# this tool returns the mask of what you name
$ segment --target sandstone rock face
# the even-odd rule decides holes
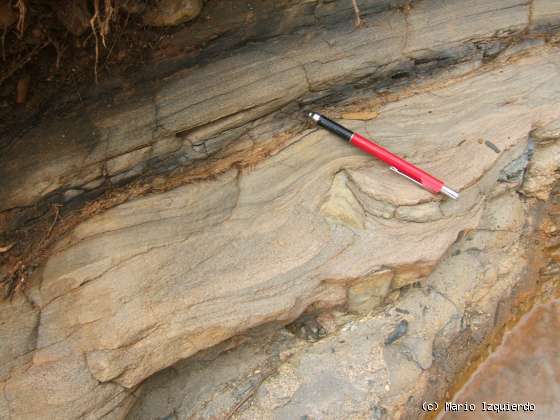
[[[275,38],[256,47],[245,47],[233,55],[212,61],[196,70],[188,69],[160,83],[143,87],[140,95],[118,94],[109,103],[95,104],[64,119],[45,123],[17,141],[0,156],[0,175],[5,181],[0,186],[0,211],[29,206],[41,199],[76,187],[87,191],[91,182],[119,182],[136,176],[150,167],[162,172],[207,157],[209,150],[219,150],[231,143],[219,135],[230,129],[250,131],[246,124],[296,101],[305,103],[329,95],[331,91],[360,80],[410,71],[415,61],[425,68],[429,63],[470,58],[472,62],[457,71],[469,71],[477,67],[485,56],[493,56],[507,46],[507,38],[501,43],[494,33],[507,36],[529,30],[529,5],[518,0],[496,1],[471,0],[467,3],[454,0],[443,7],[436,1],[421,1],[412,8],[390,8],[403,3],[374,0],[366,4],[365,10],[377,11],[368,16],[368,26],[359,31],[350,31],[346,23],[325,29],[309,29],[305,32]],[[319,11],[322,17],[338,13],[342,3],[346,10],[351,10],[350,0],[340,0]],[[554,19],[555,2],[541,0],[539,8],[547,19]],[[119,158],[119,165],[110,165],[117,172],[106,172],[106,162]],[[145,153],[138,157],[140,148]]]
[[[533,138],[537,145],[535,152],[534,150],[535,157],[534,161],[530,166],[528,170],[530,175],[527,182],[524,186],[524,192],[529,195],[544,200],[548,200],[555,178],[555,174],[560,166],[560,144],[556,141],[560,136],[560,124],[554,124],[543,128],[539,128],[534,131]]]
[[[0,336],[6,338],[0,345],[2,356],[0,370],[0,380],[5,381],[9,376],[11,369],[26,360],[30,360],[32,352],[36,346],[36,327],[39,315],[39,311],[21,295],[9,303],[3,303],[1,306]],[[13,325],[18,325],[20,328],[14,330]]]
[[[479,222],[486,199],[494,189],[501,170],[524,152],[532,124],[560,118],[552,99],[560,90],[555,51],[543,51],[518,61],[385,106],[377,119],[357,124],[362,132],[375,134],[386,145],[420,163],[430,154],[433,159],[423,165],[462,191],[462,199],[456,202],[442,201],[392,175],[386,168],[341,143],[323,131],[313,130],[294,138],[291,145],[248,172],[232,170],[212,181],[200,182],[124,204],[86,222],[58,244],[42,273],[35,300],[40,309],[36,351],[24,369],[12,373],[4,388],[12,415],[19,418],[34,417],[48,408],[83,415],[84,407],[116,394],[109,409],[120,403],[130,391],[153,373],[246,330],[274,320],[291,321],[312,303],[328,307],[346,300],[345,284],[355,278],[366,278],[377,272],[393,271],[390,291],[419,280],[426,273],[410,267],[434,267],[462,231],[493,223],[488,229],[518,230],[521,217],[506,212],[504,221]],[[347,173],[346,185],[363,216],[363,228],[344,215],[355,211],[347,207],[347,197],[340,200],[339,217],[321,215],[323,198],[335,197],[343,187],[336,179],[336,173]],[[21,396],[32,392],[38,377],[54,380],[64,373],[68,379],[57,383],[62,400],[29,406]],[[396,208],[434,203],[433,217],[415,219],[413,212],[400,219]],[[491,138],[501,154],[480,143],[478,138]],[[469,282],[455,282],[444,276],[447,287],[466,287]],[[479,262],[467,253],[459,269]],[[496,207],[510,209],[519,205],[507,200]],[[503,106],[517,97],[516,107]],[[85,393],[75,402],[78,388]],[[500,218],[496,210],[486,217]],[[72,403],[63,400],[73,394]]]
[[[532,3],[533,11],[532,18],[532,22],[534,26],[558,26],[558,17],[560,17],[560,5],[556,2],[552,2],[545,0],[536,0]]]
[[[402,293],[399,299],[382,310],[358,317],[335,313],[332,320],[318,318],[330,331],[327,337],[317,342],[306,342],[283,332],[274,336],[246,337],[244,344],[217,357],[211,354],[183,362],[149,379],[136,405],[130,413],[130,419],[149,419],[169,415],[173,418],[209,417],[263,418],[418,418],[423,414],[420,403],[433,399],[442,380],[464,362],[460,355],[464,349],[481,342],[505,309],[497,309],[497,302],[506,307],[508,293],[523,284],[526,257],[523,235],[526,214],[523,204],[515,192],[511,191],[487,200],[479,226],[452,245],[447,255],[422,284]]]
[[[156,386],[147,385],[144,399],[156,401],[150,407],[139,401],[131,415],[147,419],[175,412],[180,417],[317,417],[405,416],[418,415],[420,398],[441,396],[448,382],[473,350],[491,332],[513,290],[524,278],[531,221],[529,199],[547,199],[557,178],[554,169],[560,111],[560,56],[555,44],[527,40],[503,49],[493,33],[530,29],[527,3],[471,1],[439,8],[429,0],[406,12],[395,8],[370,16],[367,28],[351,32],[340,27],[304,39],[288,36],[178,74],[150,93],[103,111],[92,106],[78,118],[51,123],[28,134],[26,167],[17,166],[23,142],[9,149],[0,171],[4,175],[2,210],[29,205],[57,191],[84,191],[108,180],[117,183],[158,166],[190,162],[222,162],[220,174],[129,201],[82,222],[51,249],[47,261],[34,273],[33,285],[14,301],[0,303],[0,418],[123,418],[134,404],[139,386],[154,374],[185,359],[208,356],[199,367],[182,362],[171,399]],[[343,122],[423,167],[462,193],[455,202],[425,192],[321,129],[307,127],[295,117],[310,103],[320,110],[349,109]],[[453,64],[437,72],[418,73],[414,84],[405,83],[381,95],[369,86],[406,62],[409,70],[430,66],[428,57],[444,53]],[[348,308],[354,315],[340,314],[307,329],[320,341],[311,345],[278,328],[308,311],[323,311],[335,307]],[[269,325],[273,332],[219,357],[209,349],[236,344],[236,337]],[[234,160],[232,154],[260,156],[248,167]],[[329,99],[342,86],[349,86],[350,94]],[[487,44],[472,54],[472,38]],[[230,360],[239,360],[239,373],[232,370]]]

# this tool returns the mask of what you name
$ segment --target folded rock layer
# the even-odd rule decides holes
[[[436,0],[424,0],[411,7],[402,7],[371,14],[367,26],[356,32],[346,24],[329,27],[325,30],[310,28],[296,34],[279,36],[241,49],[234,54],[178,73],[159,83],[148,84],[131,92],[118,94],[107,102],[89,105],[82,111],[40,125],[19,139],[0,156],[0,176],[5,180],[0,186],[0,211],[30,206],[44,197],[69,191],[71,197],[92,190],[109,181],[116,183],[139,175],[151,166],[160,171],[191,163],[228,144],[227,140],[209,141],[223,131],[241,126],[293,102],[328,94],[330,89],[354,82],[366,77],[387,75],[396,69],[410,69],[414,63],[476,55],[483,52],[488,40],[497,40],[531,31],[538,33],[560,18],[560,6],[552,0],[535,0],[530,4],[519,0],[495,1],[471,0],[467,2],[455,0],[442,5]],[[369,5],[402,6],[400,2],[388,3],[375,0]],[[495,54],[501,48],[499,43],[485,53]]]
[[[557,147],[554,129],[560,119],[560,56],[554,43],[529,41],[505,51],[492,64],[470,63],[456,66],[380,102],[366,89],[351,97],[367,117],[343,122],[426,169],[462,193],[458,202],[429,194],[325,132],[316,128],[287,131],[281,150],[250,167],[231,166],[217,176],[128,201],[81,223],[54,246],[25,295],[0,305],[2,315],[0,355],[0,418],[123,418],[134,401],[134,392],[150,375],[246,331],[267,324],[292,322],[308,308],[320,310],[342,305],[358,310],[369,307],[360,296],[380,299],[429,277],[427,294],[441,315],[432,319],[414,305],[427,299],[421,290],[403,300],[404,309],[417,320],[426,315],[428,326],[421,332],[410,319],[413,337],[407,345],[415,348],[419,337],[435,337],[467,303],[446,297],[472,294],[485,314],[494,314],[499,301],[524,272],[525,250],[521,245],[510,252],[519,256],[517,266],[501,269],[475,258],[469,248],[488,256],[521,239],[529,207],[512,190],[523,188],[529,197],[547,198],[553,185],[543,174],[555,174],[543,148]],[[549,2],[472,2],[448,2],[443,8],[428,0],[409,11],[391,10],[371,18],[367,27],[353,32],[310,33],[310,40],[278,39],[168,79],[150,98],[142,98],[107,112],[42,126],[28,136],[26,164],[15,178],[23,142],[3,156],[2,210],[29,205],[55,191],[134,171],[143,173],[151,159],[174,153],[187,159],[207,157],[215,139],[216,150],[257,145],[276,141],[274,126],[294,114],[274,114],[272,123],[266,116],[311,94],[353,83],[416,54],[435,53],[506,30],[514,32],[533,28],[535,16],[546,15],[548,24],[557,11]],[[420,355],[408,361],[419,368],[415,377],[385,372],[396,414],[409,387],[432,362],[430,349],[424,346]],[[402,353],[381,356],[387,325],[381,318],[371,318],[359,336],[377,332],[375,348],[360,348],[377,356],[373,364],[383,371],[383,360],[402,360]],[[478,235],[471,244],[457,245],[462,263],[454,266],[458,281],[439,273],[449,262],[449,251],[458,238],[472,230],[491,233]],[[529,157],[529,133],[540,127],[535,155],[544,158],[532,161],[523,180]],[[482,281],[498,285],[487,300],[470,282]],[[280,416],[304,415],[301,402],[278,411]],[[314,372],[313,355],[302,355],[301,368],[306,372]],[[315,414],[335,416],[336,406],[326,401]],[[316,388],[310,385],[298,401],[309,401]],[[255,416],[262,416],[267,404],[253,407]],[[55,160],[52,156],[62,143],[63,151]],[[415,396],[428,392],[419,386]],[[45,129],[52,137],[38,136]]]

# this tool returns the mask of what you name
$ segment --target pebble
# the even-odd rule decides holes
[[[501,151],[495,144],[487,140],[484,143],[485,145],[491,149],[496,153],[499,154]]]
[[[397,325],[393,331],[387,338],[384,343],[386,346],[391,344],[406,334],[408,330],[408,321],[404,320],[401,320]]]

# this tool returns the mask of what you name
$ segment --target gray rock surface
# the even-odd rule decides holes
[[[524,282],[525,245],[522,237],[526,216],[523,203],[515,192],[509,191],[487,201],[479,226],[452,246],[444,259],[419,288],[415,287],[403,292],[399,300],[365,316],[350,316],[335,311],[330,322],[336,324],[327,337],[317,342],[306,342],[282,331],[270,336],[249,337],[237,348],[213,358],[209,357],[182,362],[148,380],[128,418],[133,419],[159,418],[171,413],[180,418],[232,417],[241,419],[326,418],[417,418],[422,414],[421,403],[457,369],[458,350],[453,346],[463,342],[465,335],[471,340],[462,350],[476,346],[493,327],[498,301],[506,301],[510,292]],[[494,265],[496,260],[502,261],[501,268]],[[318,318],[327,326],[329,320]]]
[[[116,183],[147,172],[153,163],[169,156],[169,162],[226,161],[232,153],[249,154],[275,143],[278,147],[250,167],[224,164],[222,174],[126,202],[83,222],[56,244],[23,296],[0,306],[0,417],[19,419],[56,418],[123,418],[137,398],[142,383],[160,371],[175,366],[177,379],[166,370],[153,387],[149,386],[131,415],[143,418],[175,412],[180,416],[290,417],[295,416],[417,416],[419,399],[442,396],[446,383],[432,381],[440,372],[448,382],[492,329],[526,267],[525,231],[532,222],[525,197],[547,200],[557,176],[557,125],[560,118],[560,56],[554,43],[525,43],[508,51],[498,36],[530,29],[536,3],[448,1],[443,8],[430,1],[372,14],[367,27],[353,32],[342,27],[273,39],[173,76],[145,95],[116,97],[109,108],[96,103],[80,114],[35,128],[0,158],[0,211],[33,203],[57,191],[83,191],[109,180]],[[324,111],[349,108],[343,122],[423,167],[462,193],[460,201],[451,201],[427,193],[324,131],[293,122],[300,106],[342,88],[351,88],[344,100],[324,102]],[[457,64],[384,93],[362,88],[402,66],[414,72],[444,56]],[[309,312],[324,312],[334,307],[349,309],[354,315],[339,314],[302,330],[318,342],[309,344],[278,328]],[[269,325],[272,331],[220,356],[211,352],[236,347],[236,338]],[[536,145],[524,177],[503,175],[525,171],[531,136]],[[554,16],[554,8],[540,1],[540,16]]]
[[[515,196],[505,195],[485,214],[486,201],[508,188],[497,182],[502,169],[525,152],[531,127],[560,119],[555,100],[560,90],[556,50],[547,46],[512,62],[435,86],[428,91],[386,103],[374,120],[353,123],[357,128],[432,172],[462,192],[462,200],[452,202],[427,194],[323,131],[313,129],[292,138],[288,147],[249,170],[230,170],[214,180],[201,181],[125,203],[87,221],[58,243],[43,270],[31,298],[40,311],[36,347],[30,358],[12,370],[3,387],[11,417],[28,418],[65,412],[68,417],[96,417],[103,411],[115,416],[128,408],[137,385],[154,373],[249,329],[274,321],[284,323],[295,319],[308,307],[325,308],[346,303],[348,287],[391,270],[390,291],[420,281],[435,267],[425,299],[432,301],[434,319],[418,307],[419,292],[398,304],[410,313],[408,332],[393,344],[404,347],[404,353],[365,347],[364,351],[372,355],[372,373],[388,358],[404,370],[385,372],[393,407],[401,407],[401,397],[409,390],[418,396],[422,390],[421,372],[432,365],[430,348],[439,330],[457,317],[456,312],[468,304],[454,296],[474,296],[482,314],[493,314],[499,297],[513,285],[520,264],[502,265],[497,273],[491,264],[480,273],[480,262],[492,259],[490,253],[514,242],[524,215]],[[453,261],[457,275],[437,274],[452,262],[438,264],[461,231],[480,230]],[[319,383],[340,384],[360,410],[368,410],[354,385],[344,385],[345,375],[353,375],[353,369],[316,376]],[[288,413],[304,413],[316,386],[308,384],[294,400],[300,403],[280,408]],[[385,341],[399,319],[389,325],[374,317],[366,330],[380,331],[368,346]],[[289,375],[316,375],[312,354],[301,355],[303,372]],[[26,401],[35,392],[38,381],[51,392],[30,406]],[[328,414],[340,409],[334,396],[315,409]],[[402,218],[401,207],[440,207],[440,212],[409,212]],[[502,152],[498,154],[477,140],[490,139]],[[338,212],[323,215],[325,201]],[[396,209],[386,215],[376,212],[380,206]],[[357,210],[364,225],[352,223]],[[499,213],[499,209],[519,208],[519,212]],[[429,330],[418,331],[415,322],[422,322]],[[367,299],[389,292],[365,293]],[[337,174],[346,174],[343,182],[337,181]],[[493,294],[487,293],[484,285],[492,286]],[[496,275],[505,277],[495,283]]]
[[[321,30],[309,28],[302,33],[273,38],[254,47],[249,46],[228,57],[212,61],[200,68],[186,69],[160,83],[144,87],[140,92],[122,92],[106,103],[89,106],[87,110],[34,128],[0,156],[0,176],[5,180],[0,186],[0,212],[8,209],[29,206],[48,195],[70,188],[75,188],[109,176],[106,165],[121,173],[117,180],[122,181],[138,175],[139,171],[131,170],[142,160],[167,159],[183,166],[196,160],[192,137],[202,130],[206,140],[228,129],[237,128],[296,101],[304,101],[319,91],[356,82],[365,77],[380,76],[411,68],[411,60],[444,60],[465,57],[475,58],[486,41],[492,41],[529,28],[529,16],[549,22],[556,22],[556,2],[552,0],[536,0],[533,9],[520,0],[493,1],[471,0],[467,2],[454,0],[441,6],[439,1],[414,2],[411,8],[402,6],[401,2],[372,2],[364,5],[366,11],[372,11],[367,26],[358,31],[352,31],[347,22]],[[321,7],[324,16],[352,10],[347,0],[340,0]],[[213,149],[221,149],[224,145],[214,144]],[[473,41],[481,43],[475,49]]]

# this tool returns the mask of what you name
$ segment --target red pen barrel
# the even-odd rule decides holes
[[[427,189],[435,193],[439,193],[444,185],[444,183],[440,180],[427,173],[419,168],[364,137],[358,133],[354,133],[350,140],[351,144],[365,152],[372,155],[388,164],[389,165],[396,168],[397,170],[421,184]]]

